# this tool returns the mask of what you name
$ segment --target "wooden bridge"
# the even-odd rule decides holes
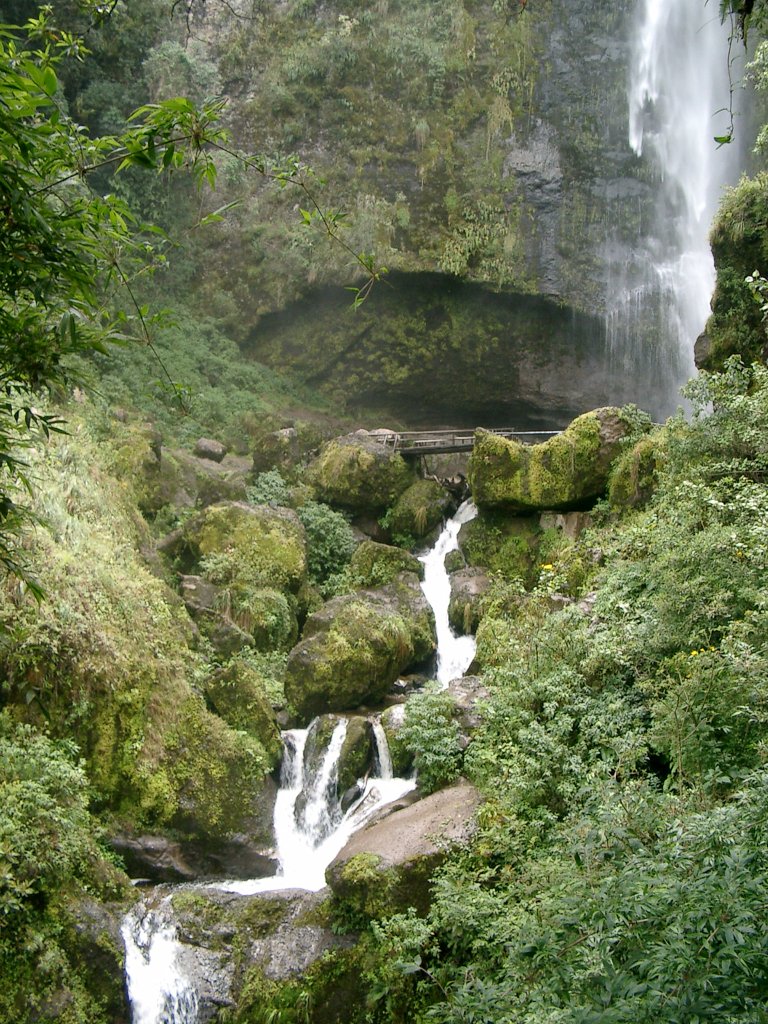
[[[373,431],[372,434],[384,447],[405,457],[450,453],[471,452],[474,441],[474,429],[454,430],[414,431],[409,432]],[[514,439],[527,444],[535,444],[561,432],[559,431],[521,431],[510,428],[502,428],[487,431],[505,438]]]

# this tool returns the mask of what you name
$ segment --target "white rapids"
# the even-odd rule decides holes
[[[472,662],[476,649],[475,639],[472,635],[456,636],[449,624],[450,580],[444,564],[446,555],[458,548],[458,535],[462,526],[476,517],[478,508],[470,501],[465,501],[458,510],[455,516],[447,522],[434,547],[420,557],[425,569],[425,577],[421,587],[434,612],[437,638],[437,659],[436,680],[444,688],[454,679],[464,675]]]

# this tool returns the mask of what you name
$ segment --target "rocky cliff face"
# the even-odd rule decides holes
[[[435,392],[434,421],[564,420],[587,407],[631,399],[649,405],[654,371],[641,354],[612,351],[604,321],[617,266],[625,277],[652,197],[643,166],[627,145],[626,79],[633,0],[537,0],[526,5],[449,0],[437,6],[384,0],[366,9],[338,0],[321,5],[308,2],[258,5],[245,20],[219,12],[199,29],[228,95],[233,133],[243,148],[300,153],[329,183],[324,188],[312,179],[319,203],[349,213],[344,239],[355,251],[372,252],[396,274],[372,301],[373,319],[341,313],[335,288],[350,283],[357,271],[345,250],[329,242],[317,224],[306,227],[296,213],[307,198],[257,182],[239,213],[221,226],[197,288],[200,301],[226,320],[254,357],[274,365],[289,365],[341,401],[383,408],[412,424],[415,396]],[[222,177],[224,192],[242,195],[243,175],[227,164]],[[456,309],[470,301],[473,323],[456,324]],[[482,291],[461,290],[468,280]]]

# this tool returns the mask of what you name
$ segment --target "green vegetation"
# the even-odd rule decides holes
[[[454,717],[455,708],[452,697],[438,690],[429,688],[413,697],[406,704],[404,722],[398,734],[398,741],[413,757],[418,776],[420,789],[427,794],[453,782],[458,777],[462,761],[459,743],[459,729]]]

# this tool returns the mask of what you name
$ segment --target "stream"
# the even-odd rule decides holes
[[[273,877],[199,884],[244,896],[287,889],[319,890],[325,886],[325,870],[355,832],[381,808],[416,788],[416,778],[394,778],[384,729],[376,716],[371,721],[375,746],[375,760],[372,775],[360,783],[360,795],[345,812],[337,795],[339,758],[347,729],[347,720],[340,716],[314,773],[306,771],[305,751],[312,726],[283,732],[284,753],[274,815],[274,825],[278,871]],[[178,966],[180,948],[170,897],[166,886],[154,893],[150,892],[124,919],[121,930],[126,952],[126,982],[132,1013],[132,1024],[198,1024],[198,994]],[[450,580],[445,568],[445,555],[457,548],[460,528],[478,513],[472,502],[465,502],[446,524],[433,547],[419,558],[426,568],[422,589],[435,614],[437,642],[436,678],[443,688],[466,672],[476,652],[473,636],[455,636],[449,625]]]

